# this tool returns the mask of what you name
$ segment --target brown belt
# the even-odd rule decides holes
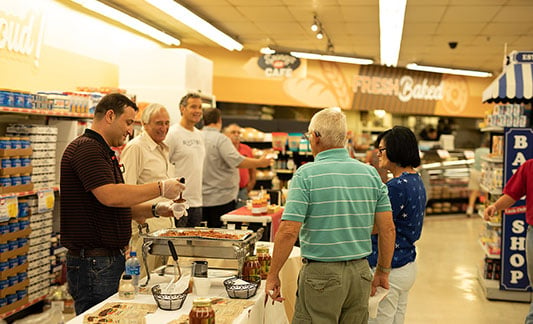
[[[68,250],[68,254],[72,256],[83,257],[88,257],[109,256],[116,256],[123,255],[124,253],[121,249],[115,248],[93,248],[91,249],[70,249]]]

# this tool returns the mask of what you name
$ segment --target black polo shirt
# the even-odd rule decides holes
[[[108,207],[100,203],[92,193],[91,190],[107,184],[124,183],[121,170],[114,152],[108,145],[100,134],[88,128],[84,134],[75,139],[67,146],[61,161],[60,194],[60,210],[61,244],[69,249],[107,248],[122,248],[128,245],[131,235],[131,208]]]

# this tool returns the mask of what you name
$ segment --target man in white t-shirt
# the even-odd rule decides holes
[[[202,108],[202,101],[200,95],[193,93],[188,93],[181,99],[179,108],[181,115],[180,122],[171,126],[167,136],[165,142],[169,147],[169,154],[170,162],[174,164],[176,177],[185,177],[186,190],[183,193],[183,198],[186,199],[189,206],[188,212],[188,216],[181,218],[176,225],[190,227],[199,226],[202,219],[202,183],[203,167],[205,155],[205,147],[202,133],[194,126],[201,120],[203,115]]]

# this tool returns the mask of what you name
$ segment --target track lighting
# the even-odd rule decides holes
[[[320,32],[319,32],[316,34],[316,38],[320,40],[323,39],[324,36],[321,30]]]

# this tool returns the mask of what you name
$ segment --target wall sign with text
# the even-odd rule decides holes
[[[291,55],[287,53],[277,53],[273,54],[266,54],[259,57],[258,62],[259,67],[264,70],[267,77],[291,77],[293,71],[297,69],[300,65],[300,59]]]
[[[525,251],[526,247],[526,242],[527,224],[525,218],[526,207],[525,206],[525,200],[521,199],[512,206],[504,211],[502,222],[501,276],[500,289],[504,290],[527,291],[531,291],[527,270],[526,255]],[[508,181],[520,166],[526,161],[533,158],[533,130],[530,128],[506,128],[504,133],[505,141],[504,164],[504,184]]]

